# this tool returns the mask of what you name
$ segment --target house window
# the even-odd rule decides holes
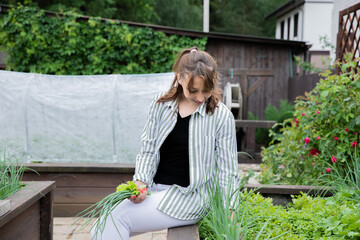
[[[291,18],[289,17],[287,21],[287,38],[289,41],[290,37],[290,28]]]
[[[298,20],[299,14],[298,13],[294,15],[294,32],[293,36],[296,37],[298,36]]]
[[[284,39],[284,26],[285,28],[284,24],[285,24],[283,20],[281,23],[281,39]]]

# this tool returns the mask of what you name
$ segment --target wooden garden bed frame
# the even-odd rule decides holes
[[[0,239],[32,239],[49,240],[53,239],[53,194],[55,187],[55,181],[42,181],[40,182],[23,182],[27,185],[14,194],[5,199],[10,201],[11,206],[9,211],[0,217]]]

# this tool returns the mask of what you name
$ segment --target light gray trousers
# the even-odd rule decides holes
[[[95,233],[93,229],[91,233],[93,240],[115,240],[117,239],[122,240],[128,240],[130,236],[141,234],[147,232],[157,231],[172,227],[190,225],[199,221],[197,220],[180,220],[172,217],[158,210],[157,207],[171,185],[156,184],[150,189],[151,195],[146,197],[146,198],[143,202],[136,204],[126,199],[115,208],[111,215],[106,219],[106,223],[103,232]]]

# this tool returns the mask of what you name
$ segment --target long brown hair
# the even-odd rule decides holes
[[[175,74],[175,76],[170,88],[162,97],[157,100],[157,103],[162,102],[174,101],[175,100],[179,102],[183,95],[183,91],[182,87],[178,82],[179,79],[177,79],[178,75],[182,78],[188,76],[190,77],[188,85],[192,86],[194,78],[197,77],[204,79],[205,91],[211,92],[211,96],[206,100],[206,113],[211,115],[213,114],[218,103],[221,99],[221,90],[219,86],[219,74],[217,71],[217,66],[216,62],[212,56],[206,52],[200,50],[196,47],[192,47],[181,51],[172,68],[172,69]]]

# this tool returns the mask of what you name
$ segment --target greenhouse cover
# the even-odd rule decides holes
[[[148,113],[150,103],[155,95],[168,89],[174,77],[174,73],[134,75],[99,75],[77,76],[49,75],[4,71],[0,71],[0,150],[17,157],[20,161],[63,162],[110,162],[133,163],[141,145],[140,138]]]

